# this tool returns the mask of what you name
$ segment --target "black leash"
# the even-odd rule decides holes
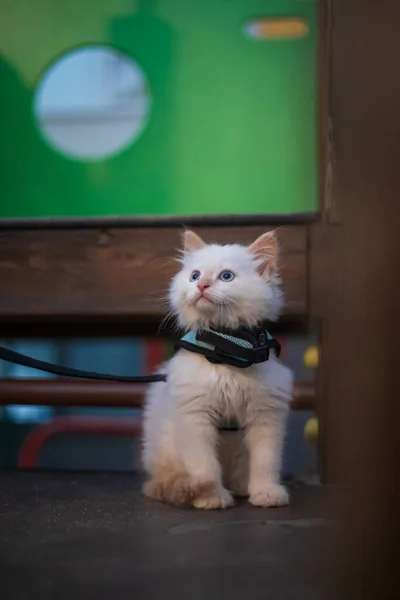
[[[270,350],[273,348],[278,358],[281,350],[279,342],[269,334],[267,330],[262,327],[248,328],[244,327],[233,331],[225,329],[220,331],[212,330],[197,332],[188,332],[177,344],[177,348],[183,348],[202,355],[210,362],[216,364],[224,364],[240,368],[245,368],[267,361],[270,355]],[[63,377],[110,381],[141,384],[166,381],[168,377],[164,374],[158,374],[128,377],[81,370],[54,364],[27,356],[1,346],[0,347],[0,359],[15,364],[42,371]],[[248,343],[244,347],[243,342]]]
[[[75,369],[54,364],[30,357],[24,355],[0,346],[0,359],[11,363],[30,368],[65,377],[99,380],[120,382],[141,384],[166,381],[167,378],[165,374],[159,374],[139,376],[130,377],[113,375]]]

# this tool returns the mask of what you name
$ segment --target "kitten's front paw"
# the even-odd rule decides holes
[[[282,486],[278,484],[270,484],[250,495],[249,501],[252,505],[260,507],[274,507],[285,506],[289,504],[289,495],[286,489]]]
[[[233,505],[234,501],[233,497],[229,491],[224,488],[214,489],[197,497],[193,502],[193,506],[200,509],[217,509],[226,508]]]

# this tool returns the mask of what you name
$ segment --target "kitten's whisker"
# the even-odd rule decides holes
[[[170,311],[163,319],[159,325],[157,333],[159,334],[167,325],[173,316],[173,311]]]
[[[169,306],[169,299],[164,297],[157,297],[159,298],[155,298],[154,300],[157,304],[161,304],[167,306]]]
[[[168,326],[170,327],[170,332],[174,333],[178,332],[180,330],[179,319],[178,311],[174,310],[170,310],[161,322],[158,329],[158,333]],[[174,318],[174,321],[171,326],[171,320],[173,320]]]

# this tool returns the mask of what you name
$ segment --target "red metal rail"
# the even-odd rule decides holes
[[[140,435],[141,431],[141,423],[140,419],[134,418],[115,418],[72,416],[60,416],[53,419],[49,422],[37,426],[27,435],[20,448],[18,459],[18,467],[24,469],[31,469],[36,466],[39,458],[40,452],[44,445],[50,438],[63,434],[75,434],[104,435],[133,436]]]

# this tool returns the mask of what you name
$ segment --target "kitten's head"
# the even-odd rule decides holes
[[[254,326],[262,320],[276,320],[283,304],[283,298],[277,268],[278,246],[275,231],[265,233],[247,247],[236,244],[230,245],[206,244],[198,235],[191,231],[185,231],[183,238],[183,249],[182,268],[172,280],[170,291],[170,302],[181,326],[187,329],[210,326],[235,328],[241,325]]]

